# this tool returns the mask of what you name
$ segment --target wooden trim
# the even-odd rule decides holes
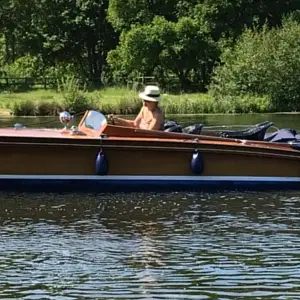
[[[184,140],[194,141],[199,143],[204,142],[218,142],[224,144],[242,144],[248,146],[257,146],[265,148],[279,149],[297,151],[292,148],[288,144],[276,143],[272,143],[264,141],[256,141],[248,140],[217,137],[212,136],[200,135],[172,132],[157,131],[151,130],[137,129],[128,127],[112,125],[108,124],[106,128],[103,133],[107,134],[109,139],[111,138],[118,137],[138,139],[141,138],[152,138]],[[111,134],[110,131],[114,131]],[[120,132],[118,133],[114,132]]]
[[[4,136],[0,138],[0,145],[4,145],[8,144],[15,145],[19,144],[26,145],[34,144],[35,145],[54,145],[63,147],[63,145],[76,146],[78,147],[83,146],[100,146],[110,147],[111,145],[115,146],[132,147],[139,146],[144,148],[147,147],[166,147],[169,149],[182,149],[188,147],[195,149],[195,148],[199,148],[203,149],[209,147],[213,150],[217,148],[226,148],[234,152],[245,150],[245,151],[260,152],[284,154],[288,153],[296,157],[300,155],[300,151],[293,149],[290,145],[286,145],[286,147],[282,147],[283,145],[272,144],[258,145],[251,143],[233,143],[229,141],[225,141],[222,143],[215,141],[208,141],[204,140],[200,141],[190,140],[156,139],[152,138],[120,138],[115,137],[109,138],[66,138],[64,139],[60,137],[46,137],[16,136]]]
[[[158,146],[132,145],[116,145],[112,144],[110,145],[106,145],[101,142],[97,145],[98,144],[71,144],[63,143],[65,144],[57,143],[32,143],[4,142],[6,143],[0,142],[0,145],[11,146],[18,146],[41,147],[62,147],[67,148],[71,147],[82,148],[92,148],[115,149],[123,149],[149,151],[163,151],[186,152],[193,151],[199,149],[202,153],[227,154],[233,154],[250,156],[254,156],[269,157],[283,159],[291,159],[300,160],[300,156],[287,154],[267,152],[255,151],[260,149],[254,148],[254,151],[245,150],[210,148],[204,146],[210,146],[209,144],[205,145],[199,144],[191,145],[190,147]]]

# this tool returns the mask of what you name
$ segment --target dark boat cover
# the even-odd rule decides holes
[[[229,138],[236,138],[250,140],[258,140],[270,142],[282,143],[286,143],[290,144],[292,148],[300,150],[300,134],[298,134],[296,130],[287,128],[285,129],[280,129],[274,132],[269,133],[265,132],[274,124],[272,122],[266,121],[252,126],[251,126],[246,129],[242,130],[228,130],[222,131],[218,134],[222,137]],[[195,124],[187,127],[183,127],[174,120],[167,120],[164,125],[164,130],[171,132],[182,132],[192,134],[200,134],[204,124]]]
[[[298,139],[300,139],[300,137],[294,129],[281,129],[273,133],[267,133],[265,136],[264,141],[275,142],[282,142],[284,143],[297,140]]]

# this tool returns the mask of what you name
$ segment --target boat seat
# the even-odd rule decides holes
[[[257,140],[261,141],[264,140],[265,134],[268,128],[269,128],[275,124],[273,122],[265,121],[265,122],[252,126],[250,128],[243,130],[229,131],[221,131],[220,134],[221,137],[232,138],[244,139],[251,140]]]
[[[167,127],[169,128],[164,129],[165,132],[180,132],[181,134],[182,130],[182,126],[180,125],[175,124],[172,126]]]
[[[298,139],[297,136],[297,132],[293,129],[281,129],[271,134],[270,134],[264,138],[264,141],[273,142],[279,142],[286,143],[290,141],[294,141]]]
[[[167,120],[164,125],[164,131],[169,132],[177,132],[191,134],[197,134],[199,135],[204,125],[202,124],[196,124],[185,127],[183,127],[175,121],[173,120]]]
[[[164,124],[164,131],[167,132],[182,132],[182,126],[175,121],[173,120],[166,120]]]
[[[175,125],[179,125],[176,121],[172,120],[166,120],[164,123],[164,128],[165,130]]]
[[[202,129],[204,125],[202,124],[193,124],[195,125],[188,126],[183,128],[182,131],[184,133],[199,135],[200,134]]]

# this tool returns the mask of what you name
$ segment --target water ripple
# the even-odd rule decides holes
[[[146,194],[92,195],[22,194],[0,194],[1,205],[0,210],[0,299],[57,299],[61,300],[86,299],[300,299],[300,198],[296,192],[271,194],[265,193],[221,193],[209,194]]]

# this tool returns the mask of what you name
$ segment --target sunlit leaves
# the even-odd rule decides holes
[[[223,65],[216,69],[212,89],[217,96],[249,94],[256,95],[265,95],[269,96],[274,106],[282,110],[300,110],[300,104],[300,23],[287,19],[284,23],[283,28],[269,29],[265,26],[262,30],[246,30],[233,49],[228,49],[223,53],[222,58]]]
[[[201,77],[200,68],[209,68],[213,67],[208,62],[209,57],[215,59],[217,54],[215,45],[208,36],[203,33],[197,21],[187,17],[182,18],[177,22],[171,22],[162,17],[155,17],[152,23],[133,27],[129,32],[123,32],[120,40],[120,44],[117,49],[109,53],[108,62],[115,71],[119,72],[121,68],[124,74],[129,74],[138,69],[143,75],[151,75],[159,73],[162,77],[162,69],[164,74],[172,74],[178,77],[181,82],[191,79],[192,74],[198,74],[200,81],[205,79]]]

